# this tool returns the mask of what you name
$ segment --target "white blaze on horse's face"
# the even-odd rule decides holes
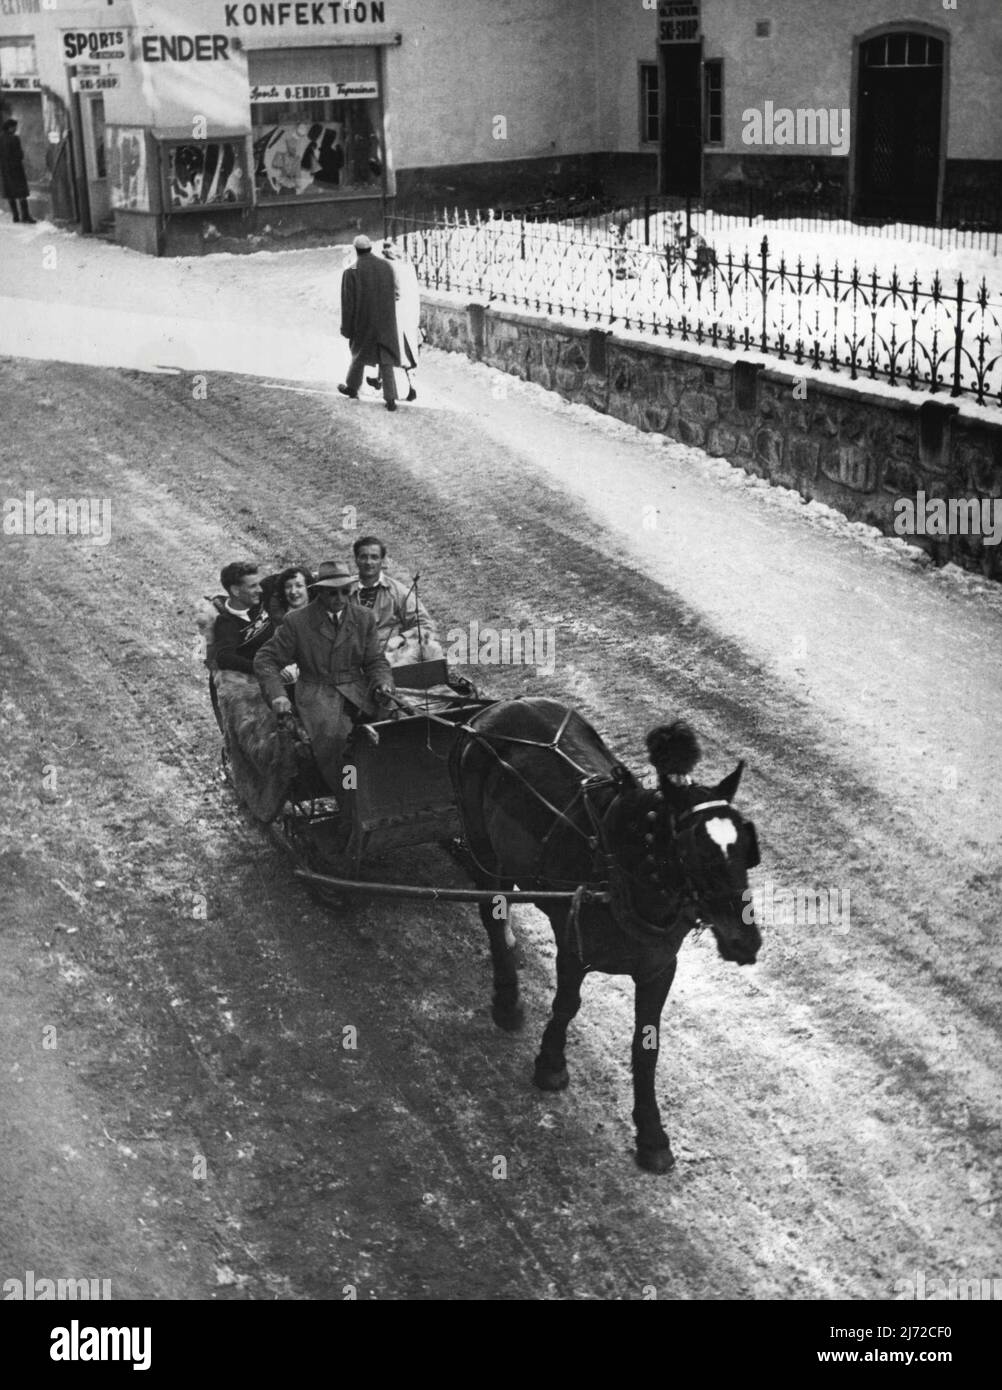
[[[729,847],[737,842],[738,836],[737,830],[732,820],[721,817],[715,817],[705,822],[705,828],[712,841],[719,847],[726,858]]]

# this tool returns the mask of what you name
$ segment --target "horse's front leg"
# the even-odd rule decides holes
[[[581,1000],[580,991],[585,972],[581,960],[559,944],[562,934],[557,933],[557,988],[552,1008],[552,1016],[543,1033],[540,1051],[535,1061],[534,1078],[535,1084],[542,1089],[552,1091],[564,1089],[570,1081],[564,1051],[568,1026],[578,1012]]]
[[[633,1117],[636,1129],[636,1158],[639,1166],[651,1172],[662,1173],[669,1171],[675,1163],[668,1137],[663,1127],[656,1097],[655,1081],[660,1045],[661,1015],[676,971],[676,962],[672,961],[664,971],[649,981],[640,982],[635,979],[635,1027],[632,1045],[632,1063],[634,1094]]]
[[[503,896],[505,889],[510,891],[514,886],[513,880],[498,880],[497,893],[490,903],[480,903],[480,912],[488,937],[492,963],[493,983],[492,1018],[496,1025],[507,1031],[518,1031],[524,1023],[524,1011],[520,1001],[516,964],[516,952],[515,939],[509,924],[510,905]]]

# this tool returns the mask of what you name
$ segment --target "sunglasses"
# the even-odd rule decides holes
[[[349,596],[352,592],[353,586],[335,588],[331,586],[323,586],[330,592],[342,596]]]

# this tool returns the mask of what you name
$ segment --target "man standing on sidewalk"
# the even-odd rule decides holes
[[[32,224],[36,221],[30,214],[28,206],[29,189],[25,173],[23,149],[17,133],[18,122],[12,118],[4,121],[0,135],[0,183],[11,209],[14,221]]]
[[[344,271],[341,288],[341,334],[349,340],[351,362],[345,383],[338,386],[338,391],[351,398],[356,398],[366,365],[378,365],[387,410],[396,410],[397,395],[394,368],[400,365],[399,340],[395,305],[397,290],[392,267],[384,260],[373,256],[370,239],[364,235],[354,238],[357,263]]]

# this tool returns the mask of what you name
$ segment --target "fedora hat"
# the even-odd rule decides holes
[[[310,588],[315,589],[322,587],[340,588],[351,586],[357,582],[357,574],[351,572],[345,563],[338,561],[325,561],[320,564],[316,579]]]

